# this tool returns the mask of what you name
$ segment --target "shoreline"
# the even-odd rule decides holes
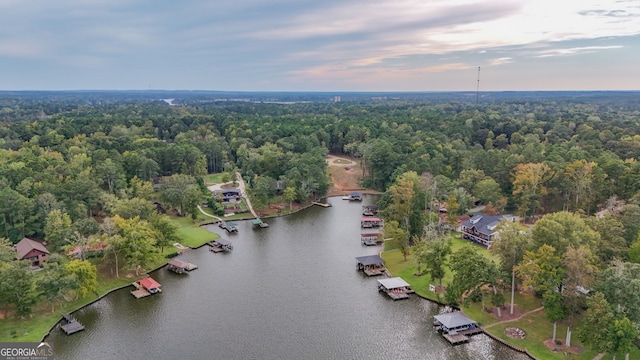
[[[525,349],[520,348],[493,334],[483,327],[481,327],[483,333],[492,339],[514,350],[524,354],[534,360],[538,359]],[[97,302],[112,293],[130,286],[132,284],[126,284],[109,290],[95,299],[79,307],[68,312],[68,314],[73,314]],[[415,291],[416,296],[440,306],[448,306],[459,311],[463,311],[458,307],[445,304],[437,300],[428,297]],[[265,216],[265,219],[271,218],[284,217],[312,207],[313,203],[308,204],[299,208],[292,212],[285,214],[280,214]],[[64,318],[62,315],[41,338],[40,342],[44,342],[49,335],[58,327]],[[153,269],[144,273],[148,276],[166,266],[170,258],[167,261]],[[365,194],[377,195],[381,193],[374,190],[366,191],[366,189],[358,189]],[[220,222],[219,220],[210,222],[202,223],[197,227],[216,224]],[[208,244],[205,243],[195,247],[189,247],[190,250],[196,250]],[[342,194],[327,195],[324,199],[334,197],[345,196]],[[250,220],[251,217],[234,220],[241,221]],[[384,250],[379,253],[382,254]],[[181,254],[180,252],[176,257]],[[391,276],[392,274],[389,270]]]

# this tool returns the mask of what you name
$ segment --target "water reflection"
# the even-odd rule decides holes
[[[427,301],[413,296],[408,300],[393,301],[377,291],[376,278],[369,278],[356,271],[355,257],[379,253],[381,246],[365,247],[360,244],[360,206],[374,201],[366,196],[364,203],[354,203],[335,198],[328,200],[334,207],[326,208],[315,207],[291,216],[268,220],[270,228],[253,230],[251,222],[239,222],[239,234],[232,236],[221,234],[233,242],[234,250],[228,254],[213,254],[205,248],[182,254],[183,260],[197,264],[199,269],[183,276],[162,269],[151,275],[163,285],[163,293],[136,300],[127,289],[120,290],[77,313],[76,317],[86,326],[86,330],[69,337],[56,330],[48,340],[54,342],[57,356],[64,359],[392,359],[476,359],[519,360],[528,358],[497,343],[483,335],[474,336],[470,343],[453,347],[432,330],[432,317],[442,309]],[[209,226],[210,231],[219,232],[218,226]]]

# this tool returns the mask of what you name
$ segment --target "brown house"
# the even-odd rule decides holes
[[[39,266],[48,260],[50,252],[39,242],[27,238],[23,238],[21,241],[16,244],[17,256],[17,260],[28,260],[32,262],[32,266]]]

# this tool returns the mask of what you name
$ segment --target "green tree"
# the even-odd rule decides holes
[[[49,213],[46,219],[44,230],[45,234],[45,240],[53,246],[56,251],[61,249],[65,245],[71,242],[72,228],[72,222],[69,215],[58,210],[54,210]]]
[[[175,174],[164,178],[162,183],[160,195],[164,202],[171,207],[176,208],[178,212],[178,215],[183,216],[183,209],[186,203],[188,189],[195,187],[195,179],[189,175]]]
[[[524,288],[530,288],[541,294],[551,291],[559,291],[564,274],[564,269],[562,266],[562,258],[554,254],[557,252],[552,246],[544,244],[535,251],[526,251],[522,261],[516,267],[516,274],[522,281]]]
[[[591,348],[599,352],[607,352],[611,350],[611,346],[609,329],[614,319],[614,315],[609,304],[602,293],[597,292],[587,300],[587,309],[583,317],[582,324],[578,331],[578,337],[584,344],[589,344]]]
[[[446,273],[445,268],[447,264],[448,258],[452,251],[451,244],[450,242],[444,239],[425,242],[418,252],[417,258],[420,264],[425,266],[426,270],[426,273],[430,275],[433,282],[437,281],[440,287],[442,287],[442,281]]]
[[[75,278],[76,292],[76,300],[79,296],[83,297],[90,293],[98,295],[97,288],[98,283],[96,266],[85,260],[74,259],[64,264],[65,273],[71,275]]]
[[[557,326],[557,322],[562,320],[567,317],[568,311],[564,304],[564,300],[562,296],[559,292],[555,291],[548,291],[543,294],[543,299],[542,303],[546,317],[553,322],[553,330],[552,341],[556,342]]]
[[[540,163],[528,163],[526,164],[518,164],[512,172],[513,195],[518,199],[520,204],[519,211],[525,217],[529,214],[534,215],[538,207],[541,196],[546,195],[547,191],[546,183],[551,177],[551,169],[547,165]]]
[[[156,241],[155,237],[156,233],[153,228],[148,222],[137,217],[129,219],[123,219],[116,215],[113,220],[118,229],[122,239],[122,244],[123,256],[128,266],[135,269],[136,275],[139,276],[139,271],[152,262],[156,257],[157,251],[155,247]]]
[[[0,278],[4,279],[0,283],[0,301],[5,304],[13,305],[16,311],[15,313],[17,317],[23,317],[30,314],[38,296],[34,275],[35,273],[31,270],[29,261],[11,261],[4,264],[0,264]]]
[[[75,276],[67,272],[65,268],[65,265],[62,259],[56,260],[53,254],[43,266],[43,270],[37,278],[37,287],[40,291],[42,296],[51,306],[51,312],[55,312],[55,304],[63,300],[63,298],[68,292],[77,287],[77,280]]]
[[[383,230],[385,238],[391,239],[395,245],[399,248],[403,255],[405,263],[407,261],[407,257],[409,250],[409,240],[407,232],[402,229],[399,225],[397,221],[393,220],[386,223]]]
[[[149,221],[156,233],[156,246],[159,246],[162,254],[164,252],[164,248],[172,245],[179,240],[177,233],[178,227],[173,223],[169,219],[166,215],[159,215],[155,214],[149,218]]]
[[[544,215],[533,227],[531,238],[532,239],[531,246],[537,248],[544,244],[552,246],[556,250],[558,255],[562,256],[565,252],[568,246],[579,247],[583,245],[593,249],[600,240],[599,234],[590,228],[586,223],[584,219],[575,214],[567,212],[558,212]]]
[[[284,198],[289,202],[290,206],[290,211],[292,208],[292,203],[294,199],[295,201],[296,195],[296,189],[293,187],[289,186],[285,188],[284,193]]]

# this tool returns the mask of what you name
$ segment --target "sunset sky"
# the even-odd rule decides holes
[[[415,0],[242,0],[224,1],[184,0],[180,1],[94,0],[0,0],[0,90],[153,89],[276,91],[408,91],[475,90],[480,66],[480,89],[486,91],[513,90],[640,90],[640,0],[537,0],[533,1]]]

